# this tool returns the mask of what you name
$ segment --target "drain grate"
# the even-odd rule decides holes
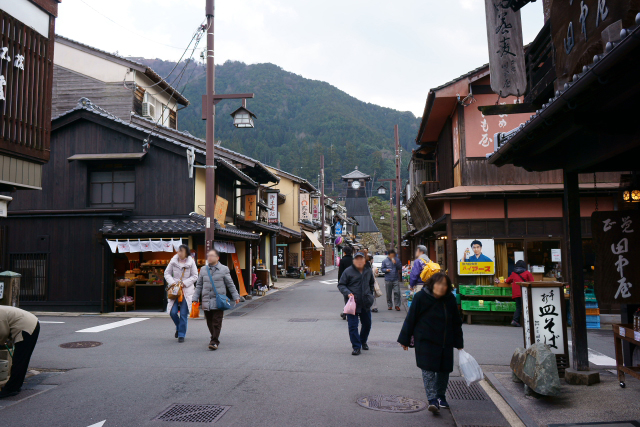
[[[399,349],[401,348],[399,343],[391,341],[372,341],[368,343],[371,346],[386,348],[394,348]]]
[[[469,388],[466,384],[465,380],[450,380],[447,392],[449,399],[456,400],[488,400],[484,392],[481,387],[476,383],[472,384]]]
[[[77,342],[72,342],[60,344],[59,347],[67,349],[89,348],[97,347],[98,346],[102,345],[102,343],[101,342],[91,341],[81,341]]]
[[[302,323],[317,322],[318,320],[319,319],[301,318],[292,318],[294,319],[289,319],[288,322],[297,322]]]
[[[236,317],[240,317],[245,315],[249,313],[247,312],[237,311],[233,311],[229,313],[227,313],[223,316],[226,317],[232,317],[230,316]]]
[[[181,422],[213,423],[219,420],[231,406],[196,404],[174,404],[155,418],[154,420]]]
[[[404,413],[417,412],[423,410],[426,406],[425,402],[415,399],[402,396],[392,395],[373,395],[359,398],[356,402],[362,407],[378,411],[397,413]]]

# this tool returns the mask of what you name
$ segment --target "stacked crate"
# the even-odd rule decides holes
[[[585,291],[585,297],[586,319],[588,329],[599,329],[601,325],[600,320],[600,313],[597,301],[594,292]]]

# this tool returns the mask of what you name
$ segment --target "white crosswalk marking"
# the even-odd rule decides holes
[[[588,348],[588,357],[590,362],[596,365],[603,366],[616,366],[616,360],[597,351]],[[568,345],[571,346],[572,342],[568,340]]]
[[[329,279],[331,280],[321,281],[319,282],[321,283],[331,285],[336,285],[338,284],[338,280],[336,279]]]
[[[132,318],[120,321],[119,321],[98,326],[84,329],[75,332],[90,333],[95,333],[100,332],[111,329],[116,328],[143,321],[150,318]]]
[[[66,322],[56,321],[39,321],[40,324],[62,324]]]

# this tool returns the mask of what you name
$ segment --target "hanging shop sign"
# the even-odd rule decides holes
[[[467,240],[457,240],[458,275],[495,275],[495,254],[494,241],[491,239],[471,239]]]
[[[565,283],[557,282],[527,282],[522,284],[522,295],[524,322],[523,332],[525,348],[535,343],[546,344],[556,356],[559,371],[563,373],[569,362],[568,352],[567,321],[565,308],[564,289]]]
[[[228,201],[217,194],[214,210],[214,218],[221,227],[224,228],[226,227],[225,222],[228,205]]]
[[[284,269],[285,267],[285,253],[286,249],[282,246],[278,246],[277,249],[277,265],[278,269]]]
[[[628,28],[635,25],[635,16],[640,10],[640,0],[574,0],[572,1],[554,1],[551,6],[550,21],[552,42],[555,49],[556,89],[560,88],[576,74],[581,73],[584,66],[592,63],[595,55],[603,53],[604,46],[602,34],[612,24],[611,32],[613,40],[618,39],[622,28]]]
[[[235,242],[223,241],[214,241],[214,247],[218,252],[225,253],[235,254],[236,252]]]
[[[595,251],[594,287],[597,299],[600,304],[620,303],[625,304],[640,304],[640,249],[640,211],[597,211],[592,214],[591,220]]]
[[[268,214],[268,223],[278,223],[278,214],[277,193],[275,192],[271,192],[267,194]]]
[[[238,280],[239,290],[239,292],[240,296],[245,297],[243,296],[249,295],[248,294],[245,287],[244,280],[242,275],[242,271],[240,266],[239,259],[236,253],[232,253],[231,257],[232,257],[233,266]]]
[[[342,226],[340,221],[337,221],[335,225],[335,235],[337,236],[342,235]]]
[[[510,95],[522,97],[525,93],[527,84],[521,20],[520,11],[515,12],[501,0],[485,0],[485,6],[491,81],[491,87],[493,91],[503,97]]]
[[[257,219],[256,195],[245,195],[245,221],[256,221]]]
[[[300,220],[302,220],[311,221],[310,202],[310,197],[309,193],[300,193]]]
[[[320,220],[320,198],[318,197],[312,197],[311,200],[311,206],[312,218],[315,222]]]

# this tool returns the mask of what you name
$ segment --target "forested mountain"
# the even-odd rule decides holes
[[[341,189],[340,176],[351,171],[356,167],[376,178],[390,178],[394,176],[394,151],[393,126],[398,123],[401,145],[403,149],[403,175],[405,175],[410,151],[415,145],[414,139],[420,122],[411,112],[402,112],[360,101],[328,83],[304,78],[272,64],[247,65],[241,62],[229,61],[216,67],[216,93],[221,94],[254,92],[256,98],[248,100],[247,108],[258,116],[253,129],[236,129],[229,114],[241,105],[241,101],[226,100],[217,105],[216,138],[224,146],[305,178],[315,185],[318,180],[320,153],[325,155],[327,193],[335,194]],[[183,63],[168,78],[192,103],[178,113],[178,127],[200,137],[205,138],[205,125],[201,118],[201,96],[205,93],[206,79],[204,66],[192,64],[182,74]],[[151,67],[162,76],[167,76],[175,66],[173,62],[135,58]]]

